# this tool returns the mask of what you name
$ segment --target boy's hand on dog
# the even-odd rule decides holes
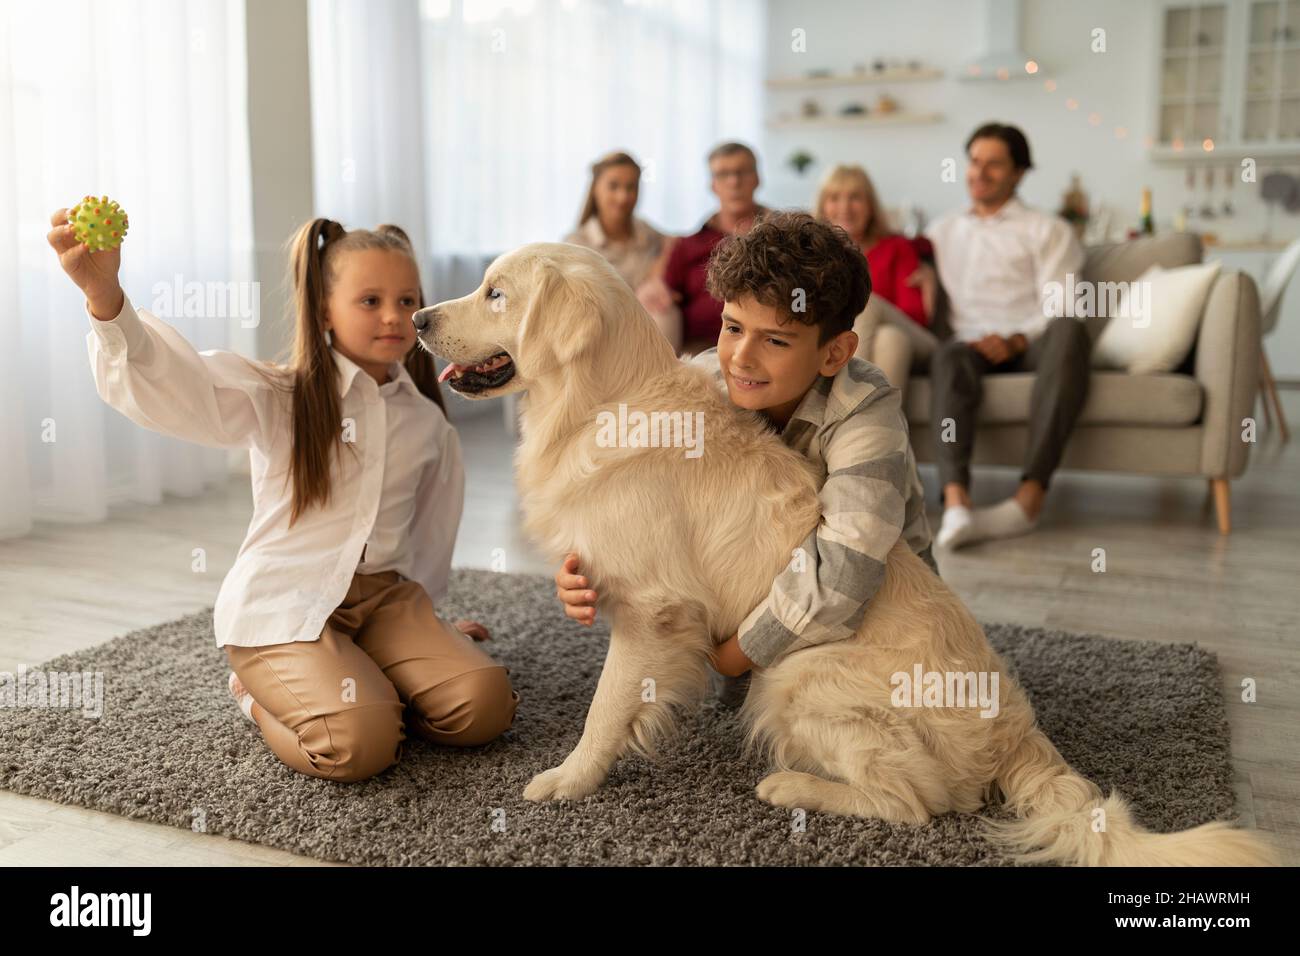
[[[747,672],[753,668],[754,664],[744,653],[740,646],[738,633],[713,649],[710,658],[710,662],[716,672],[727,677],[737,677]]]
[[[561,569],[555,576],[557,587],[557,597],[563,602],[565,615],[581,623],[589,625],[594,622],[596,611],[594,606],[597,599],[596,592],[587,589],[589,583],[587,579],[579,574],[578,555],[570,551],[566,556]]]
[[[120,248],[92,252],[88,247],[77,240],[72,227],[67,221],[68,210],[62,207],[51,216],[51,228],[46,239],[58,255],[60,264],[64,271],[83,292],[96,319],[107,321],[116,317],[124,304],[124,296],[117,278],[120,265]]]

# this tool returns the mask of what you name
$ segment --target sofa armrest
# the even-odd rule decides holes
[[[1195,348],[1194,374],[1205,394],[1201,421],[1204,431],[1201,459],[1202,475],[1213,478],[1234,478],[1245,470],[1250,445],[1242,440],[1243,419],[1252,415],[1257,393],[1260,364],[1260,307],[1256,285],[1248,274],[1237,271],[1223,271],[1216,279],[1207,298]]]

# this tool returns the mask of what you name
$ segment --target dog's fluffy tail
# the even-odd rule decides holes
[[[997,781],[1009,807],[1019,819],[1012,821],[981,820],[985,836],[1022,862],[1051,862],[1088,866],[1246,866],[1279,864],[1271,848],[1253,833],[1224,822],[1210,822],[1182,832],[1163,834],[1149,832],[1134,820],[1128,803],[1116,793],[1104,798],[1099,788],[1072,770],[1046,736],[1035,726],[999,770]]]

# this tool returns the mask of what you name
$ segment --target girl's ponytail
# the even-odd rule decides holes
[[[374,229],[378,234],[389,237],[398,241],[414,256],[414,249],[408,234],[400,227],[394,224],[381,224]]]
[[[323,267],[325,246],[347,233],[342,225],[330,219],[318,218],[306,223],[298,229],[291,241],[290,261],[293,287],[299,310],[306,307],[314,311],[324,300],[325,280]]]
[[[290,519],[290,527],[309,507],[329,501],[331,455],[339,440],[342,427],[340,399],[336,385],[336,368],[326,336],[324,304],[326,300],[325,250],[348,233],[342,225],[330,219],[318,218],[303,224],[291,241],[291,275],[297,321],[291,366],[294,370],[292,412],[293,432],[290,473],[293,481],[293,504]]]

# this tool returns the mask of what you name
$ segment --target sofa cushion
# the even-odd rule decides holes
[[[1129,305],[1134,299],[1128,285],[1123,286],[1120,311],[1103,328],[1093,347],[1091,358],[1093,368],[1122,370],[1137,374],[1176,371],[1192,351],[1208,294],[1222,266],[1220,260],[1209,263],[1166,269],[1154,264],[1136,282],[1138,297],[1134,316],[1128,317]]]
[[[1079,425],[1136,425],[1185,426],[1198,422],[1201,412],[1203,395],[1200,383],[1191,376],[1176,374],[1149,374],[1137,375],[1120,372],[1094,371],[1090,377],[1088,397],[1079,419]],[[979,425],[1020,424],[1027,422],[1034,377],[1034,373],[1002,373],[983,376],[984,395],[978,418]],[[909,380],[906,391],[905,408],[908,421],[917,424],[929,424],[931,394],[929,378],[915,373]]]

